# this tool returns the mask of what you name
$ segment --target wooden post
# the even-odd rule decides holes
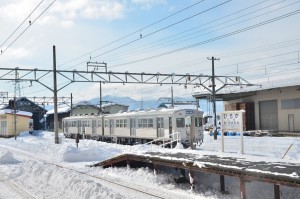
[[[245,181],[242,179],[240,179],[240,199],[246,199],[246,192]]]
[[[126,160],[128,170],[130,167],[130,161],[128,160]]]
[[[158,175],[157,174],[157,165],[155,164],[153,164],[154,172],[154,176]]]
[[[225,179],[224,175],[220,175],[220,184],[221,192],[224,193],[225,191]]]
[[[280,189],[279,185],[275,184],[274,185],[274,199],[280,199]]]
[[[195,182],[194,177],[194,171],[190,170],[189,171],[189,175],[190,183],[191,187],[190,190],[194,190],[194,180]]]

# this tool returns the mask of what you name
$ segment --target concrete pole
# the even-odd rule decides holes
[[[70,109],[71,107],[70,116],[74,115],[72,114],[73,108],[73,97],[71,92],[71,105]]]
[[[219,57],[218,59],[213,57],[212,58],[208,58],[208,60],[212,60],[212,99],[213,105],[214,121],[214,140],[218,139],[217,138],[217,126],[216,109],[216,104],[215,93],[216,95],[215,88],[215,77],[214,62],[215,60],[219,60]]]
[[[100,115],[102,112],[102,83],[100,80],[100,106],[99,104],[100,108]]]
[[[195,137],[195,117],[193,116],[191,116],[191,120],[190,131],[190,145],[191,149],[195,149],[193,142]]]
[[[13,105],[14,107],[13,106],[14,110],[14,126],[15,140],[17,139],[17,126],[16,128],[17,123],[16,108],[16,97],[14,97]]]
[[[57,105],[57,86],[56,69],[56,53],[55,46],[53,46],[53,82],[54,86],[53,90],[54,96],[54,124],[55,140],[55,144],[57,144],[59,143],[58,132],[58,113],[57,108],[58,110]]]

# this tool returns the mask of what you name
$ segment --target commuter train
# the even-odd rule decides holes
[[[203,113],[204,112],[192,109],[160,109],[156,110],[149,110],[125,112],[120,113],[95,116],[75,116],[63,118],[63,131],[66,137],[73,138],[79,133],[80,137],[102,141],[113,142],[124,144],[140,144],[152,141],[160,138],[164,138],[159,141],[169,141],[175,138],[184,145],[187,145],[191,140],[199,144],[203,142],[203,128],[202,123],[203,117]]]

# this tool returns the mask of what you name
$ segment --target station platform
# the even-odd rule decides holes
[[[241,198],[246,198],[245,189],[245,182],[256,181],[265,182],[274,184],[274,190],[275,198],[280,198],[279,189],[279,185],[281,185],[300,188],[300,164],[296,163],[286,163],[279,160],[271,162],[264,161],[262,157],[258,157],[256,161],[254,156],[245,158],[241,157],[232,157],[212,155],[202,155],[190,153],[158,152],[147,152],[140,154],[125,154],[108,159],[90,166],[101,166],[105,168],[116,166],[124,166],[139,163],[145,163],[153,165],[154,170],[158,164],[159,165],[188,170],[190,173],[197,172],[205,172],[220,175],[221,191],[225,191],[224,176],[233,176],[240,179]]]

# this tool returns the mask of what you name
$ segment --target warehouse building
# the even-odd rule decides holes
[[[267,89],[263,89],[254,91],[236,92],[230,93],[216,94],[216,100],[223,101],[223,111],[239,110],[243,109],[246,111],[244,117],[245,126],[245,130],[265,130],[283,133],[300,133],[300,86],[290,86],[286,87],[280,87]],[[197,99],[201,99],[210,98],[212,95],[204,94],[197,94],[193,96]]]

